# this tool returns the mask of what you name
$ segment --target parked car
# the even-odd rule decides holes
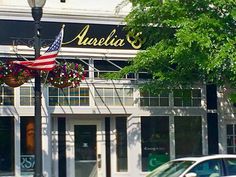
[[[217,154],[219,155],[214,155],[198,157],[189,157],[172,160],[158,167],[151,172],[147,177],[227,177],[236,177],[236,155],[222,154]]]

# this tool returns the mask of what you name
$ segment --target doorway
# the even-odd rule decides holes
[[[105,146],[104,137],[102,129],[102,120],[70,120],[68,126],[67,143],[67,147],[70,147],[66,149],[67,157],[67,176],[74,177],[100,177],[105,176]]]

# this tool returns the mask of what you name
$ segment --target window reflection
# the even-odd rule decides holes
[[[202,124],[201,117],[199,116],[176,116],[174,121],[175,125],[175,136],[176,150],[175,148],[176,153],[176,157],[193,156],[197,156],[202,155]]]
[[[96,160],[96,125],[75,125],[75,159],[76,161],[85,160]]]
[[[169,90],[161,90],[157,91],[157,93],[152,93],[148,91],[141,91],[140,94],[140,106],[169,106]]]
[[[224,160],[229,177],[230,175],[235,176],[236,172],[236,159],[230,158],[226,159],[226,157]]]
[[[34,118],[32,117],[21,117],[21,157],[21,173],[25,175],[32,174],[33,174],[34,168],[35,159],[34,157],[35,147],[34,138],[35,134],[35,129]]]
[[[74,138],[75,152],[75,176],[82,177],[86,177],[97,176],[97,147],[96,145],[97,141],[96,136],[96,132],[97,130],[96,125],[75,125],[74,128],[74,132],[75,140]],[[99,155],[98,158],[100,158]]]
[[[236,152],[236,124],[227,124],[226,128],[227,136],[227,152],[231,154],[235,154]]]
[[[14,174],[15,168],[14,155],[15,157],[14,150],[14,119],[11,117],[0,117],[0,176],[13,176]]]
[[[166,116],[161,117],[157,116],[159,117],[142,117],[141,120],[141,132],[142,160],[142,170],[145,171],[151,171],[155,168],[161,165],[169,160],[169,118]]]
[[[176,89],[173,91],[174,101],[174,106],[178,106],[183,107],[188,106],[193,107],[197,107],[201,106],[201,90],[199,89]]]
[[[209,177],[213,176],[218,177],[223,176],[222,171],[223,171],[221,163],[221,159],[216,159],[212,160],[209,160],[201,163],[194,167],[190,172],[192,172],[196,173],[198,177],[204,177],[209,176]]]
[[[120,117],[116,118],[116,145],[117,163],[117,171],[119,172],[123,172],[128,170],[127,163],[127,124],[127,119],[124,117]]]

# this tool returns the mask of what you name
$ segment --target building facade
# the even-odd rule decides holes
[[[57,61],[69,61],[79,63],[85,68],[86,76],[78,88],[68,88],[60,89],[47,85],[42,85],[42,121],[43,167],[44,175],[50,177],[143,177],[154,168],[170,159],[187,156],[197,156],[218,153],[236,153],[236,136],[235,107],[227,98],[228,90],[221,88],[217,88],[213,85],[199,85],[195,87],[186,89],[161,90],[156,94],[141,91],[138,86],[139,82],[143,82],[148,76],[144,73],[131,74],[120,80],[105,80],[101,75],[118,71],[129,63],[141,47],[139,39],[129,35],[123,30],[124,24],[123,19],[130,9],[129,4],[120,10],[117,6],[122,7],[120,0],[102,0],[98,2],[78,0],[51,0],[46,3],[42,20],[42,40],[46,46],[57,35],[63,23],[65,26],[65,33],[62,47]],[[0,89],[0,176],[33,176],[34,156],[34,80],[14,89],[3,84]],[[1,60],[16,60],[24,58],[32,58],[34,53],[32,48],[33,24],[30,9],[26,1],[22,2],[10,0],[0,2],[0,54]],[[42,53],[46,49],[43,44]]]

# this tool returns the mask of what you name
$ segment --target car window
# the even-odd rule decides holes
[[[224,159],[226,169],[227,173],[228,176],[235,175],[236,175],[236,159],[232,159],[234,158],[230,159]]]
[[[157,168],[150,174],[146,177],[178,177],[180,175],[188,168],[194,163],[196,162],[194,161],[189,161],[180,160],[176,161],[169,161],[169,162],[162,165]]]
[[[201,163],[197,165],[190,170],[190,172],[193,172],[197,174],[197,177],[218,177],[223,176],[222,173],[222,169],[221,160],[219,159],[214,159],[212,160],[208,160]]]

